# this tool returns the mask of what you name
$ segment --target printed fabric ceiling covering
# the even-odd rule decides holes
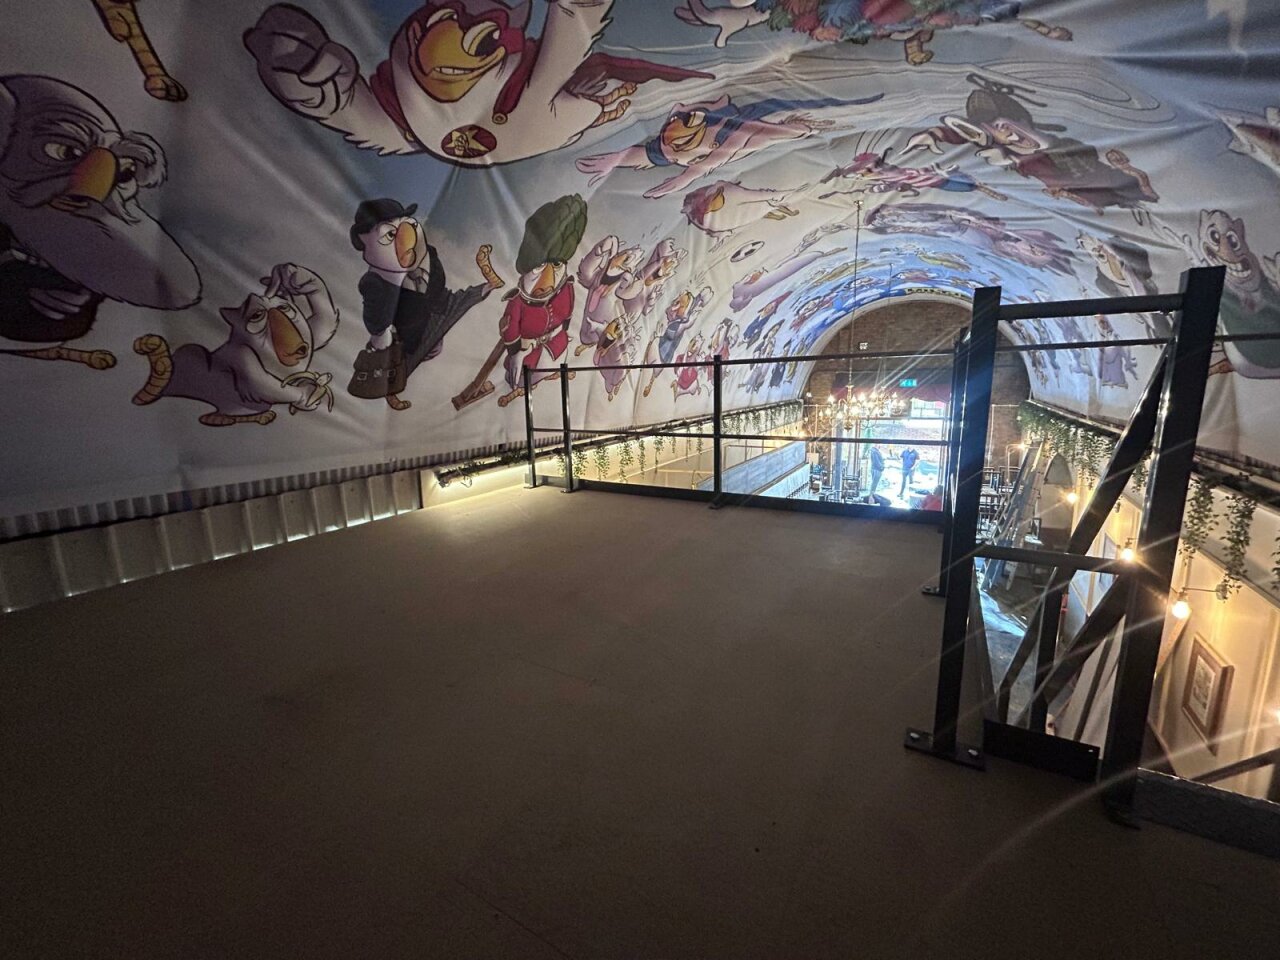
[[[604,429],[708,413],[710,374],[694,366],[643,374],[609,369],[614,364],[814,354],[862,307],[919,296],[967,301],[978,285],[1001,284],[1007,300],[1028,301],[1173,291],[1187,266],[1224,263],[1228,275],[1220,327],[1225,334],[1280,330],[1280,5],[1262,0],[1011,2],[1001,0],[334,0],[131,3],[120,0],[45,0],[8,6],[0,42],[0,373],[6,449],[0,515],[523,442],[523,367],[581,366],[571,384],[573,425]],[[1280,463],[1280,343],[1250,342],[1215,354],[1202,446],[1245,462]],[[1023,353],[1035,397],[1091,416],[1126,417],[1154,363],[1150,347]],[[1105,340],[1169,333],[1170,318],[1157,315],[1019,322],[1005,331],[1014,341]],[[728,367],[726,409],[786,400],[804,390],[806,364]],[[530,374],[539,425],[559,426],[559,384]]]

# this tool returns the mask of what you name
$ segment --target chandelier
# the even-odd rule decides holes
[[[819,408],[818,415],[824,424],[843,426],[847,430],[852,430],[858,420],[896,418],[904,416],[909,408],[909,401],[893,391],[887,390],[878,384],[870,390],[854,392],[850,381],[843,397],[829,396],[826,404]]]
[[[829,396],[826,405],[819,405],[816,413],[820,424],[828,430],[840,425],[846,430],[853,430],[858,420],[895,418],[904,416],[910,408],[910,401],[883,387],[883,361],[880,366],[873,388],[855,393],[853,389],[854,372],[852,355],[850,355],[844,395],[838,399],[834,394]],[[860,264],[861,199],[855,203],[855,246],[854,250],[853,289],[856,291]],[[852,319],[849,328],[850,343],[852,339]]]

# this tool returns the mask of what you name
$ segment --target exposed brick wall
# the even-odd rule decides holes
[[[836,333],[822,352],[830,354],[857,352],[863,342],[871,352],[949,349],[970,321],[968,306],[942,302],[916,301],[893,303],[862,315]],[[1030,395],[1029,380],[1021,357],[1013,353],[997,355],[986,462],[992,466],[1005,466],[1007,449],[1022,438],[1016,418],[1018,405]],[[922,384],[936,382],[949,385],[950,361],[948,357],[923,357],[904,361],[883,361],[884,379],[893,385],[903,377],[915,377]],[[822,402],[834,389],[843,386],[848,377],[849,361],[816,362],[806,387],[815,402]],[[855,386],[872,386],[881,361],[853,360]]]

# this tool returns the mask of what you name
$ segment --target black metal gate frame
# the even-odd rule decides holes
[[[973,600],[974,561],[979,558],[999,558],[1048,566],[1053,569],[1023,650],[1035,647],[1037,685],[1029,712],[1030,730],[986,719],[982,744],[991,752],[1034,765],[1098,779],[1108,811],[1131,823],[1149,703],[1199,426],[1224,277],[1223,267],[1191,269],[1183,275],[1179,294],[1002,306],[1000,287],[976,290],[972,326],[963,345],[964,364],[957,376],[959,399],[953,398],[953,439],[958,434],[955,474],[948,481],[955,495],[941,585],[946,598],[933,726],[930,730],[908,729],[905,746],[976,767],[983,766],[983,749],[957,742],[964,657],[972,620],[982,620]],[[1164,346],[1163,356],[1063,552],[997,546],[979,542],[976,533],[997,326],[1001,320],[1163,311],[1175,317],[1170,340],[1142,340]],[[1059,602],[1065,586],[1077,570],[1109,571],[1118,575],[1105,606],[1125,622],[1104,749],[1100,763],[1094,747],[1046,735],[1044,725],[1057,652]],[[1155,447],[1136,550],[1142,561],[1138,565],[1084,555],[1149,445]],[[1043,349],[1039,344],[1024,344],[1018,349]],[[1051,349],[1085,346],[1052,344]],[[1099,341],[1098,347],[1126,341]]]

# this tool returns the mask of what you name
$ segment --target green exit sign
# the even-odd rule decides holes
[[[899,384],[900,388],[913,388],[917,386],[917,379],[913,378],[905,378],[900,380]]]

